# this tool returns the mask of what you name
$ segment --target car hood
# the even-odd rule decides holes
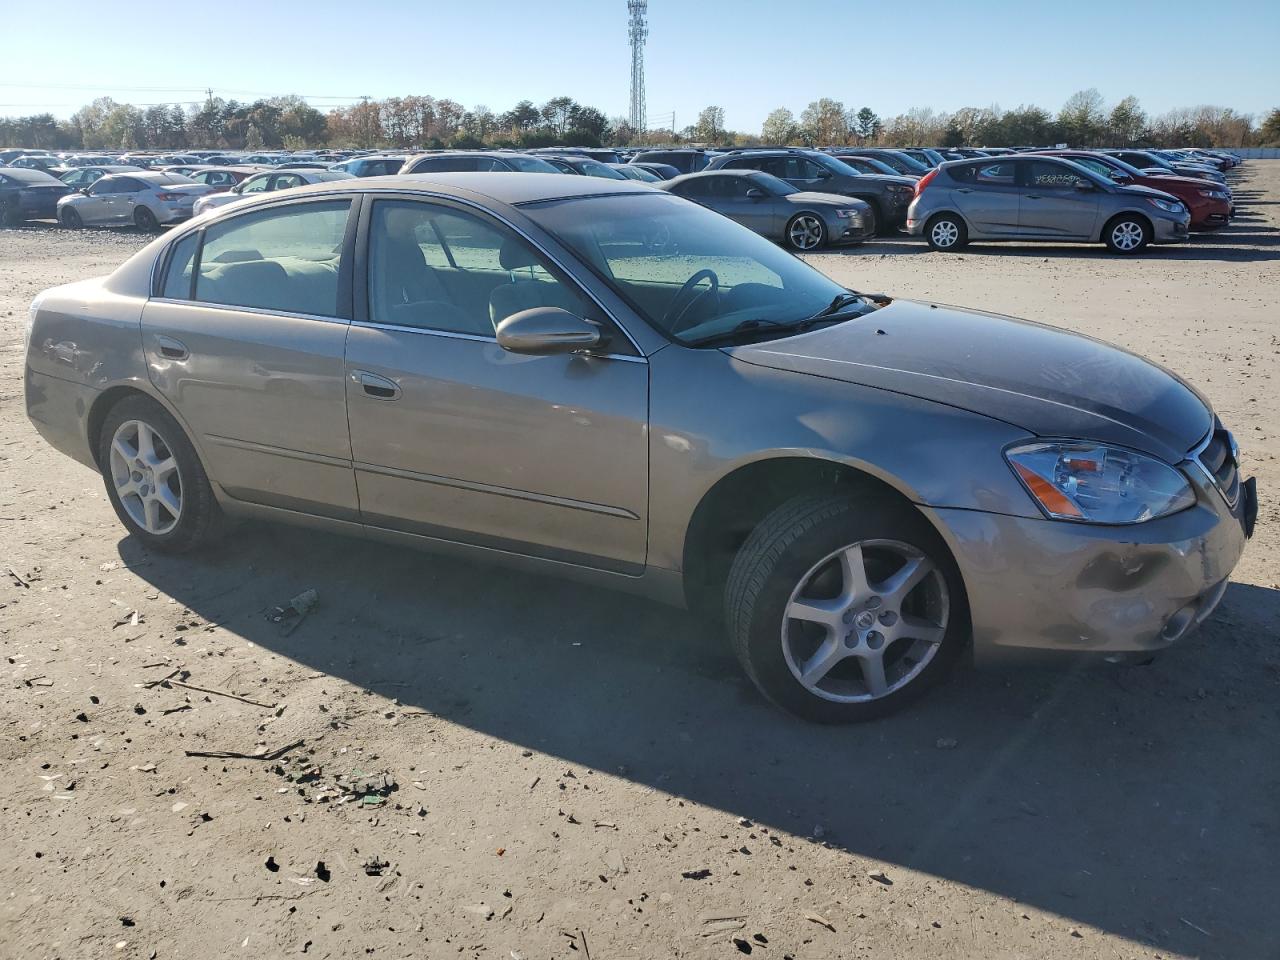
[[[742,362],[882,389],[948,405],[1012,424],[1038,436],[1086,439],[1128,446],[1176,464],[1209,432],[1213,421],[1207,402],[1180,378],[1154,363],[1109,344],[1041,324],[952,307],[900,300],[862,317],[780,340],[726,348],[725,352]]]
[[[861,202],[841,194],[812,191],[801,191],[793,194],[788,194],[784,197],[787,201],[804,205],[818,205],[842,208],[849,208],[851,204],[855,204]]]
[[[1151,187],[1135,184],[1116,186],[1116,191],[1121,194],[1129,196],[1148,197],[1158,198],[1168,200],[1177,198],[1165,191]]]

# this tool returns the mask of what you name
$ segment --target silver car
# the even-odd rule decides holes
[[[297,169],[285,170],[269,169],[248,177],[228,189],[211,186],[207,194],[198,200],[194,207],[194,215],[198,216],[217,207],[229,204],[244,198],[305,185],[352,179],[353,175],[345,171],[325,169]]]
[[[1121,186],[1067,159],[1046,156],[1004,157],[945,162],[920,180],[906,218],[908,233],[925,238],[933,250],[953,251],[974,240],[1037,241],[1104,243],[1113,253],[1134,254],[1151,244],[1184,242],[1188,237],[1191,216],[1187,207],[1175,196],[1143,186]]]
[[[108,174],[94,180],[90,185],[64,197],[58,203],[57,213],[59,221],[66,227],[75,228],[91,225],[132,225],[144,230],[154,230],[163,225],[190,219],[196,199],[214,189],[176,174],[141,170],[136,172]]]
[[[1182,638],[1213,611],[1251,532],[1258,505],[1253,483],[1238,476],[1236,443],[1202,396],[1169,371],[1114,347],[1038,324],[850,291],[732,220],[642,183],[556,175],[475,173],[330,182],[250,199],[169,232],[107,276],[44,291],[31,305],[25,368],[26,412],[47,442],[103,475],[108,497],[129,534],[154,551],[185,551],[209,541],[219,516],[288,521],[500,562],[635,592],[720,615],[746,672],[770,700],[821,722],[866,719],[903,704],[941,678],[970,642],[982,653],[1032,647],[1109,654],[1158,651]]]
[[[681,175],[660,183],[659,188],[698,203],[726,216],[768,238],[786,243],[795,250],[807,252],[829,245],[859,243],[874,235],[877,226],[869,203],[843,195],[801,190],[775,176],[760,171],[708,170],[698,173]]]

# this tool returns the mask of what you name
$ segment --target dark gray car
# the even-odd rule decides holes
[[[972,240],[1041,241],[1104,243],[1113,253],[1134,254],[1150,244],[1184,242],[1189,236],[1190,211],[1176,196],[1142,186],[1122,186],[1066,159],[1041,155],[1014,156],[946,162],[920,181],[918,193],[910,208],[907,224],[910,234],[924,237],[935,251],[955,250]]]
[[[170,230],[109,275],[47,290],[32,302],[24,345],[26,413],[46,441],[102,475],[107,496],[128,533],[147,550],[177,553],[209,542],[223,516],[298,523],[566,576],[720,613],[746,673],[772,701],[816,721],[867,719],[898,707],[943,678],[971,641],[981,653],[1024,646],[1110,655],[1163,650],[1183,637],[1216,608],[1254,524],[1257,494],[1238,474],[1236,445],[1202,396],[1169,371],[1116,348],[1040,324],[851,291],[733,221],[644,183],[556,175],[480,173],[335,181],[260,195]]]
[[[778,178],[760,171],[710,171],[682,175],[660,184],[661,188],[714,210],[772,240],[784,242],[797,251],[808,252],[826,245],[858,243],[874,235],[874,219],[866,202],[835,194],[803,191]]]
[[[778,149],[738,151],[717,157],[708,164],[708,170],[760,170],[786,181],[801,190],[839,194],[863,200],[870,206],[875,220],[874,233],[892,233],[905,223],[907,210],[914,192],[914,179],[886,175],[862,174],[830,155],[815,150]]]
[[[446,151],[412,156],[405,160],[398,173],[403,174],[475,172],[523,172],[554,173],[558,170],[544,159],[526,154],[504,151]]]

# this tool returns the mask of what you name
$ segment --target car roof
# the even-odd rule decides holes
[[[407,192],[431,192],[470,198],[481,198],[508,205],[515,205],[542,201],[611,194],[628,194],[653,195],[652,185],[638,181],[569,176],[556,173],[476,172],[394,175],[380,177],[343,179],[339,182],[330,181],[292,189],[289,195],[298,196],[306,193]],[[259,202],[266,202],[271,196],[266,194]]]
[[[55,183],[62,183],[57,178],[42,170],[34,168],[10,167],[0,168],[0,173],[17,181],[40,183],[51,181]]]

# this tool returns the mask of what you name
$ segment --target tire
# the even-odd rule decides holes
[[[725,587],[725,617],[732,645],[747,675],[770,701],[805,720],[824,723],[858,722],[886,715],[921,695],[948,672],[969,640],[968,610],[960,574],[943,541],[925,519],[908,507],[881,497],[804,496],[788,501],[764,519],[749,536],[734,560]],[[862,569],[861,581],[844,570]],[[810,667],[811,683],[801,679]],[[908,571],[920,576],[913,585]],[[894,587],[898,575],[906,581]]]
[[[967,228],[964,222],[959,216],[949,213],[942,213],[936,215],[926,223],[924,235],[931,249],[940,252],[950,252],[960,249],[968,243]]]
[[[131,535],[149,549],[169,553],[183,553],[213,540],[219,512],[207,475],[185,431],[167,411],[151,398],[135,395],[119,401],[105,416],[98,440],[98,460],[108,496],[117,515]],[[155,507],[148,507],[149,501],[160,501]],[[148,430],[149,440],[141,434]]]
[[[154,213],[147,208],[140,206],[135,209],[134,220],[137,227],[144,232],[153,232],[159,229],[160,225]]]
[[[1109,221],[1103,231],[1102,239],[1110,252],[1123,255],[1136,254],[1146,247],[1150,241],[1152,232],[1149,223],[1142,217],[1131,214],[1120,214]]]
[[[825,226],[821,218],[815,214],[805,212],[795,215],[786,225],[786,237],[788,245],[794,250],[801,252],[812,252],[821,248],[827,241],[827,234]]]
[[[80,229],[84,226],[82,218],[74,208],[68,207],[64,207],[59,216],[59,219],[63,227],[70,229]]]

